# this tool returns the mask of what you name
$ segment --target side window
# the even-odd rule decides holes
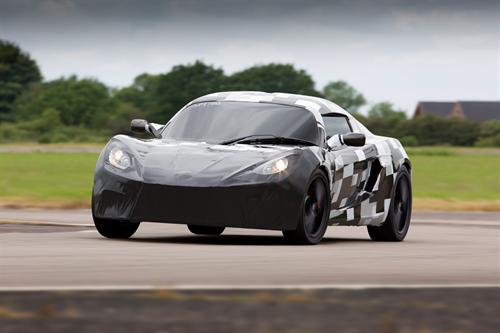
[[[324,115],[323,118],[327,138],[331,137],[338,134],[342,134],[351,133],[352,131],[351,127],[347,118],[347,117],[336,115]]]

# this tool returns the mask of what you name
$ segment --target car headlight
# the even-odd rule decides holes
[[[256,168],[255,171],[256,172],[260,174],[267,175],[273,174],[280,173],[286,170],[288,166],[288,159],[286,158],[280,158],[265,163],[262,165]]]
[[[131,159],[129,155],[121,149],[117,147],[115,147],[110,151],[108,156],[108,160],[111,165],[120,169],[124,170],[130,167],[131,165]]]

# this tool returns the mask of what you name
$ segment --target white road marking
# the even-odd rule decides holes
[[[456,220],[434,219],[412,219],[410,222],[420,224],[439,224],[456,225],[479,226],[500,226],[500,221],[488,220]],[[73,227],[94,227],[94,224],[86,223],[72,223],[56,222],[44,221],[24,220],[22,219],[18,220],[14,219],[4,220],[0,219],[0,225],[3,224],[29,225],[38,226],[50,226]]]
[[[216,285],[194,284],[158,285],[99,285],[61,286],[22,286],[0,287],[0,292],[22,292],[45,291],[138,291],[163,289],[174,290],[238,290],[315,290],[328,289],[351,290],[386,289],[446,289],[469,288],[500,288],[500,283],[494,284],[468,283],[470,284],[371,284],[290,284],[280,285],[266,284],[260,285],[256,284],[240,285]]]
[[[490,226],[494,226],[496,225],[500,227],[500,221],[488,220],[451,220],[453,221],[442,219],[412,219],[411,221],[412,223],[433,224],[445,224],[456,225],[485,226],[485,225]]]
[[[4,220],[0,219],[0,225],[3,224],[29,225],[40,226],[59,226],[64,227],[62,226],[69,227],[94,227],[94,224],[72,223],[56,222],[44,221],[24,220],[22,219],[18,220],[14,219]]]

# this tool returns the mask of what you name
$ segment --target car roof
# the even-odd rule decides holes
[[[321,115],[331,113],[335,113],[351,117],[349,113],[335,103],[322,98],[297,94],[279,93],[280,92],[271,93],[256,91],[230,91],[226,92],[222,92],[212,93],[198,98],[190,102],[187,106],[198,103],[218,101],[220,102],[227,101],[238,101],[245,102],[266,103],[281,104],[299,107],[309,110],[313,113],[318,123],[322,126],[324,125]]]

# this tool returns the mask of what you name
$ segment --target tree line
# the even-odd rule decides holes
[[[197,61],[193,63],[174,66],[170,71],[159,74],[140,74],[131,85],[123,88],[112,88],[95,79],[70,76],[48,81],[44,80],[37,64],[30,56],[13,43],[0,40],[0,142],[34,141],[43,142],[102,142],[112,134],[129,132],[129,123],[132,118],[144,118],[157,123],[165,123],[190,100],[209,93],[221,91],[250,90],[293,93],[323,97],[332,101],[349,111],[376,134],[397,137],[406,145],[438,145],[442,144],[468,146],[475,145],[500,146],[500,122],[496,121],[480,124],[462,120],[430,116],[409,120],[405,111],[397,109],[389,102],[381,102],[369,107],[367,115],[359,113],[360,108],[367,104],[366,97],[345,81],[333,81],[318,91],[312,77],[304,70],[295,68],[292,64],[273,63],[254,66],[229,75],[219,68]]]

